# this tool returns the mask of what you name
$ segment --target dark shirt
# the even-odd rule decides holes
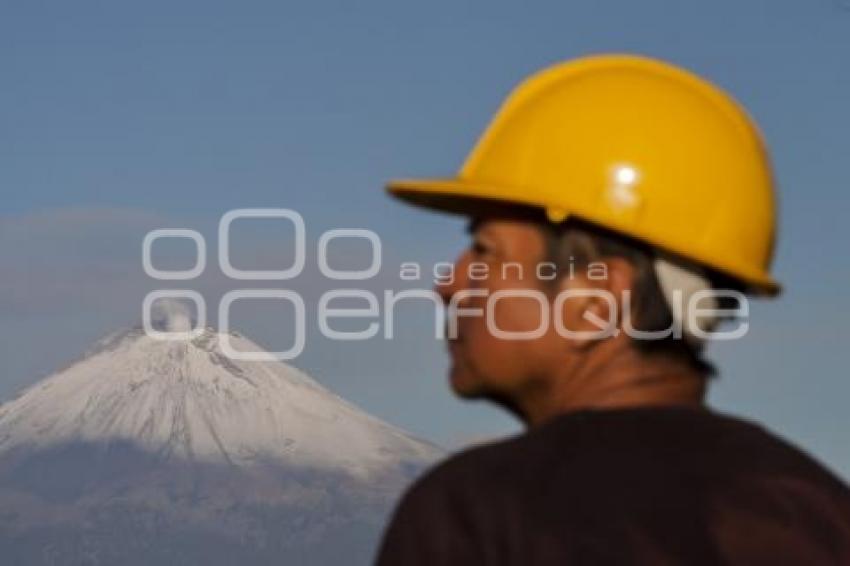
[[[516,438],[468,450],[445,461],[416,483],[403,498],[385,535],[378,561],[379,566],[641,564],[850,565],[850,491],[842,482],[807,455],[754,424],[703,410],[674,407],[571,412]]]

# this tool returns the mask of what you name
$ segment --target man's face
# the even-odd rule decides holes
[[[454,340],[449,331],[449,346],[452,362],[450,377],[452,387],[458,395],[469,398],[484,397],[510,400],[520,394],[524,388],[533,387],[538,379],[545,378],[564,353],[564,341],[552,329],[548,314],[542,311],[551,309],[551,304],[547,299],[543,305],[533,297],[512,295],[517,292],[529,291],[549,295],[553,284],[538,279],[538,266],[545,261],[545,240],[538,227],[530,221],[497,218],[474,221],[471,226],[472,245],[456,261],[454,282],[436,286],[446,304],[450,305],[454,294],[470,290],[471,295],[455,301],[458,309],[480,309],[480,314],[458,316],[457,336]],[[532,332],[540,328],[545,329],[540,337],[520,340],[494,335],[493,327],[504,332]],[[487,301],[496,292],[502,292],[502,297],[494,303],[488,326]],[[541,270],[545,276],[553,273],[551,265],[543,263]]]

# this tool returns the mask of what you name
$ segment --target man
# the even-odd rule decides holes
[[[438,288],[448,306],[452,389],[463,398],[488,398],[516,414],[529,428],[522,436],[462,452],[431,471],[406,494],[386,532],[378,561],[379,565],[696,564],[850,564],[850,493],[844,484],[808,456],[754,424],[712,412],[704,406],[705,389],[713,370],[702,356],[705,336],[729,315],[746,316],[745,293],[771,297],[780,291],[768,271],[773,250],[775,204],[769,164],[757,129],[732,99],[702,79],[664,63],[632,56],[598,56],[554,66],[525,81],[507,100],[455,179],[396,181],[388,187],[393,194],[412,203],[471,216],[472,246],[459,258],[454,283]],[[740,337],[747,329],[739,319],[725,337]]]

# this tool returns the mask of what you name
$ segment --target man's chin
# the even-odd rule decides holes
[[[476,376],[459,368],[453,367],[449,373],[449,379],[452,390],[459,397],[465,399],[478,399],[486,397],[486,389],[480,379]]]

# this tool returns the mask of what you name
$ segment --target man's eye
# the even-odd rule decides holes
[[[486,254],[489,250],[486,245],[478,241],[474,241],[471,247],[473,252],[477,255],[482,255]]]

